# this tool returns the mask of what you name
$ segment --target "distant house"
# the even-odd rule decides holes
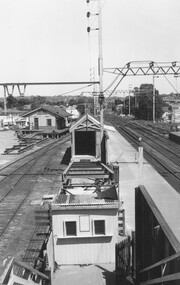
[[[58,107],[52,106],[42,106],[38,108],[27,113],[22,116],[24,117],[28,117],[29,122],[29,126],[31,130],[47,130],[45,129],[52,130],[60,130],[66,127],[67,125],[67,118],[71,116],[63,107],[57,106]]]
[[[79,118],[80,114],[77,109],[76,106],[70,106],[66,108],[66,111],[71,114],[72,114],[72,118],[71,116],[72,120],[77,120],[75,119]]]
[[[18,123],[15,122],[20,119],[19,118],[24,114],[24,111],[16,110],[18,109],[15,108],[11,109],[7,109],[6,113],[3,109],[0,109],[0,127],[7,127],[14,126]]]

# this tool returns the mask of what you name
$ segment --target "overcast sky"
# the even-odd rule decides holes
[[[0,35],[1,39],[0,52],[0,83],[6,82],[75,81],[90,81],[90,68],[94,70],[96,79],[98,80],[97,73],[98,43],[98,32],[93,30],[88,35],[87,30],[87,25],[94,29],[98,27],[98,17],[93,15],[98,12],[98,2],[93,0],[88,5],[85,0],[0,0]],[[122,67],[128,62],[137,60],[170,61],[180,61],[180,0],[101,0],[102,4],[102,38],[104,67]],[[33,88],[27,88],[27,94],[54,95],[62,94],[67,91],[82,87],[83,86],[58,86],[41,88],[37,86]],[[120,90],[127,90],[130,84],[134,87],[138,86],[142,83],[152,83],[152,77],[126,77],[118,88]],[[156,88],[162,93],[174,92],[174,90],[165,78],[163,77],[155,79]],[[168,77],[171,83],[180,91],[180,79],[175,79],[172,77]],[[105,74],[104,79],[104,90],[114,78],[114,77]],[[89,19],[85,16],[88,10],[92,15]],[[3,97],[3,87],[0,90],[0,96]],[[80,91],[73,93],[77,95]]]

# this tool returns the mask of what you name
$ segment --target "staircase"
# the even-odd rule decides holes
[[[104,165],[101,162],[97,161],[83,160],[81,160],[77,162],[71,162],[70,164],[64,172],[64,176],[65,176],[70,179],[79,177],[81,178],[85,177],[86,178],[108,178],[109,176],[109,169]]]

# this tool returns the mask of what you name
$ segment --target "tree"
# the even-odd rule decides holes
[[[17,107],[18,103],[17,99],[12,95],[9,95],[7,98],[7,108],[13,108]]]
[[[76,105],[77,104],[77,100],[73,98],[71,99],[70,99],[68,103],[70,107],[71,106]]]
[[[33,110],[38,108],[43,104],[46,102],[46,97],[40,96],[33,96],[32,98],[32,102],[31,109]]]
[[[30,104],[30,103],[29,99],[24,97],[20,97],[17,101],[17,107],[19,110],[23,110],[25,104],[26,105]]]
[[[151,84],[141,84],[139,89],[137,86],[134,90],[135,100],[135,116],[137,119],[148,120],[152,120],[153,118],[153,85]],[[162,99],[159,95],[159,91],[155,89],[155,115],[156,119],[160,119],[162,114],[162,106],[164,105]]]
[[[82,115],[85,113],[86,103],[85,97],[79,97],[77,101],[77,109],[80,113]]]

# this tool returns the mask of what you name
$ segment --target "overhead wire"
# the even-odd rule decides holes
[[[164,77],[171,86],[176,92],[177,94],[178,92],[176,89],[166,76],[167,75],[163,74]],[[155,64],[158,68],[160,66],[155,62]]]
[[[93,85],[93,83],[88,85],[87,85],[83,87],[69,91],[66,92],[60,95],[64,95],[75,92],[76,91],[78,91],[84,89]]]

